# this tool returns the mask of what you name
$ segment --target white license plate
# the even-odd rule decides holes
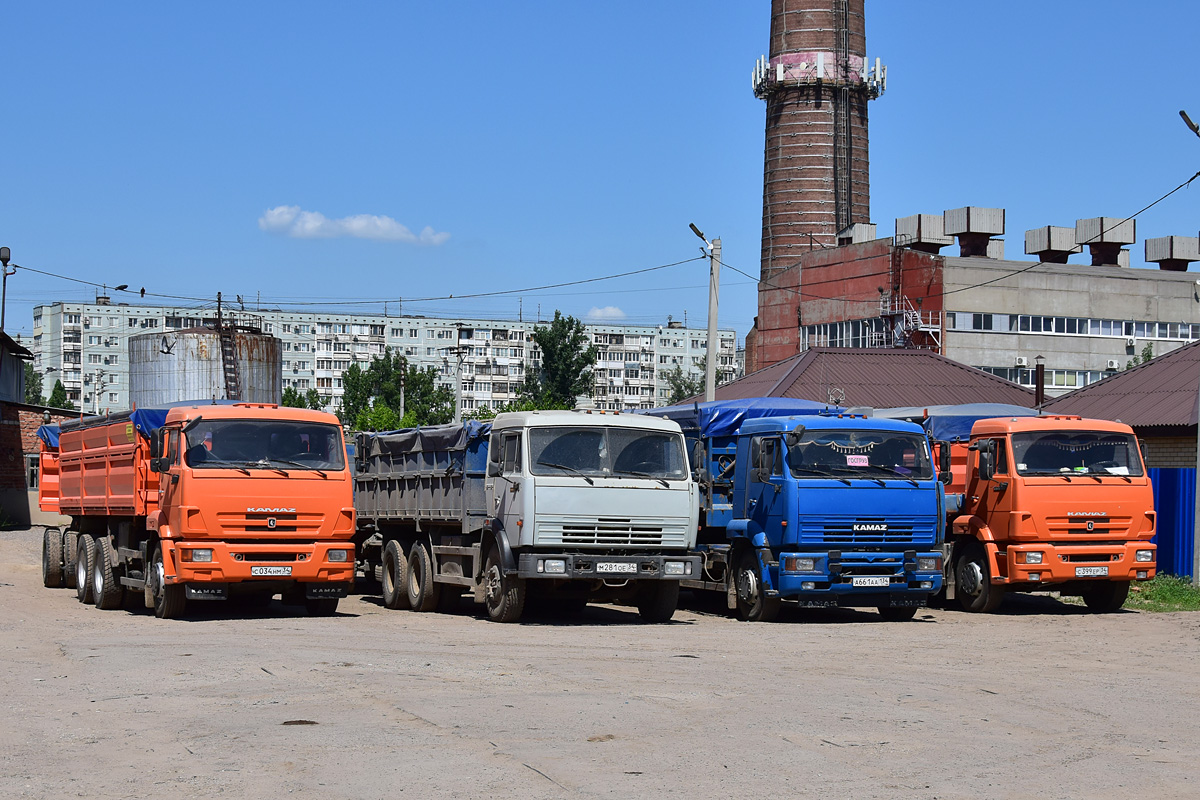
[[[251,576],[290,576],[292,573],[292,566],[251,566]]]
[[[1105,577],[1109,574],[1107,566],[1080,566],[1075,568],[1075,575],[1078,577]]]
[[[887,576],[854,576],[851,580],[851,585],[857,587],[888,587],[890,584],[890,578]]]
[[[597,567],[597,572],[606,573],[637,573],[638,567],[636,563],[632,562],[598,562]]]

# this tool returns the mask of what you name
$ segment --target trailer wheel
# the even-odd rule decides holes
[[[497,548],[492,548],[488,553],[485,563],[483,579],[485,586],[485,606],[489,617],[492,621],[504,623],[517,622],[521,617],[525,606],[526,594],[525,581],[518,577],[508,577],[504,575],[500,556]]]
[[[406,586],[408,562],[398,541],[393,539],[388,542],[384,549],[381,580],[383,601],[386,608],[393,609],[407,609],[409,604]]]
[[[665,623],[671,620],[678,604],[679,590],[679,582],[674,580],[646,581],[638,592],[637,601],[638,612],[643,621],[649,623]]]
[[[154,609],[156,617],[164,619],[174,619],[182,616],[186,603],[185,587],[181,584],[169,585],[165,583],[165,571],[162,554],[161,546],[156,546],[153,558],[149,577],[153,584]]]
[[[956,595],[963,610],[970,612],[989,613],[996,610],[1002,602],[1004,595],[1004,587],[991,584],[990,561],[983,546],[974,540],[965,546],[956,563]]]
[[[1130,586],[1129,581],[1103,581],[1091,586],[1082,594],[1082,598],[1088,609],[1094,613],[1111,613],[1119,610],[1127,598]]]
[[[92,574],[92,590],[94,603],[98,609],[108,610],[118,608],[123,602],[124,588],[114,574],[112,566],[112,545],[107,537],[99,537],[96,541],[95,559]]]
[[[879,606],[878,611],[883,621],[892,622],[902,622],[911,620],[915,617],[918,607],[889,606]]]
[[[95,559],[95,541],[90,535],[80,534],[78,538],[75,571],[77,599],[82,603],[92,603],[94,597],[92,589],[91,573]]]
[[[43,535],[42,568],[43,586],[51,588],[57,588],[62,586],[64,577],[63,548],[62,534],[59,530],[52,528],[46,528]]]
[[[438,601],[439,587],[434,581],[432,558],[424,542],[416,542],[409,553],[406,584],[407,588],[407,598],[410,608],[415,611],[426,612],[436,608]]]
[[[78,533],[69,530],[64,533],[62,547],[63,553],[64,581],[67,588],[77,588],[76,571],[75,566],[77,557],[78,541]]]
[[[336,612],[340,598],[312,598],[305,600],[305,608],[308,615],[316,617],[324,617],[333,616]]]
[[[762,585],[759,558],[754,550],[745,548],[738,559],[738,566],[733,576],[736,586],[738,618],[745,621],[754,621],[771,622],[778,616],[782,601],[777,597],[766,597]]]

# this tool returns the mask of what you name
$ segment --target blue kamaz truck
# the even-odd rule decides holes
[[[942,552],[945,513],[943,488],[933,463],[928,439],[920,426],[904,421],[867,418],[799,400],[760,398],[669,407],[646,412],[679,421],[691,448],[693,465],[701,485],[698,550],[704,562],[700,576],[682,581],[683,588],[722,591],[740,619],[765,621],[776,617],[784,600],[806,607],[875,607],[886,620],[906,621],[942,587]]]

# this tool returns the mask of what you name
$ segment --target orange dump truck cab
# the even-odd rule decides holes
[[[337,418],[328,413],[263,404],[236,403],[145,409],[42,427],[40,508],[71,516],[67,530],[46,529],[43,544],[43,575],[46,586],[73,585],[80,600],[105,608],[146,605],[162,617],[180,616],[188,600],[216,600],[234,597],[261,602],[281,593],[284,600],[304,603],[311,614],[332,614],[353,583],[355,558],[351,538],[355,528],[352,481],[342,431]]]
[[[1067,595],[1080,595],[1092,611],[1112,611],[1122,606],[1132,581],[1152,579],[1156,572],[1155,519],[1152,489],[1133,430],[1122,423],[1071,416],[1015,416],[977,420],[971,428],[968,442],[942,442],[951,451],[952,481],[946,486],[950,532],[947,538],[947,596],[971,611],[990,611],[997,607],[1006,591],[1055,590]]]

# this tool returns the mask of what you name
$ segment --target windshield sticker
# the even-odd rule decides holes
[[[846,457],[848,466],[861,467],[865,467],[869,465],[869,458],[865,455],[847,455]]]

